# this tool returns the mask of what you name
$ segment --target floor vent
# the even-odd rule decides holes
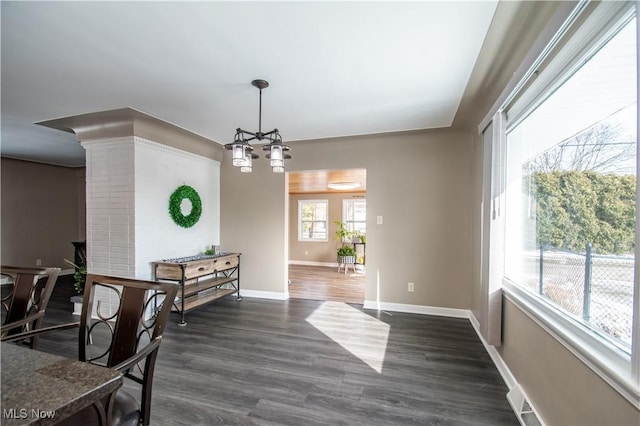
[[[545,424],[535,409],[530,403],[528,398],[520,386],[517,384],[507,393],[507,398],[521,425],[526,426],[545,426]]]

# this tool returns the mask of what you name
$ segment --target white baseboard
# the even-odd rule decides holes
[[[242,297],[255,298],[269,299],[276,300],[289,300],[289,292],[281,292],[261,291],[255,290],[241,289],[240,293]]]
[[[506,385],[510,389],[517,385],[517,381],[504,361],[494,346],[488,344],[481,334],[479,327],[479,322],[473,313],[474,312],[470,312],[469,319],[475,331],[489,355],[502,377]]]
[[[289,265],[315,266],[331,267],[336,268],[338,267],[338,263],[334,262],[326,262],[304,261],[294,260],[290,260],[288,261]]]
[[[389,303],[385,302],[369,301],[365,300],[363,307],[365,309],[372,309],[396,312],[432,315],[461,318],[469,318],[470,311],[465,309],[448,308],[429,306],[405,304]]]
[[[509,390],[507,394],[507,399],[513,411],[521,425],[525,426],[529,424],[529,420],[533,424],[546,425],[542,417],[532,404],[527,396],[521,388],[516,379],[496,349],[494,345],[489,345],[482,335],[479,328],[479,321],[471,311],[469,319],[475,331],[500,374]],[[527,420],[527,415],[536,417],[532,419]]]

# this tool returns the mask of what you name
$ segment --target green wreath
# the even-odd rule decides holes
[[[175,223],[184,228],[189,228],[195,225],[198,221],[202,212],[202,205],[200,196],[195,189],[188,185],[184,185],[177,188],[171,195],[169,199],[169,213]],[[191,212],[186,216],[182,213],[181,206],[183,199],[188,199],[191,203],[192,207]]]

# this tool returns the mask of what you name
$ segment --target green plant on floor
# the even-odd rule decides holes
[[[352,247],[344,245],[337,250],[337,253],[338,257],[344,257],[355,256],[356,254],[355,250]]]
[[[338,221],[333,222],[337,225],[337,229],[335,233],[335,238],[339,246],[337,250],[338,261],[341,263],[343,262],[339,258],[354,256],[356,255],[354,248],[350,245],[351,239],[354,234],[354,232],[348,230],[344,222]]]
[[[63,260],[75,268],[75,272],[73,276],[74,278],[74,288],[78,294],[82,294],[84,290],[86,280],[87,270],[86,265],[79,266],[72,262],[67,259]]]

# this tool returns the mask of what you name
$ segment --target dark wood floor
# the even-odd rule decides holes
[[[177,315],[173,313],[161,347],[155,374],[152,408],[153,425],[401,425],[518,425],[505,397],[507,389],[471,326],[467,320],[413,314],[385,313],[362,309],[361,305],[296,299],[281,301],[246,298],[239,303],[231,296],[188,313],[186,327],[177,327]],[[61,323],[71,320],[70,285],[56,288],[48,312],[47,324]],[[75,357],[77,332],[63,332],[52,338],[41,338],[39,349]]]
[[[366,277],[363,270],[352,271],[350,268],[346,274],[342,271],[338,272],[337,268],[331,267],[299,265],[289,265],[289,298],[319,300],[363,304],[365,297],[365,281]]]

